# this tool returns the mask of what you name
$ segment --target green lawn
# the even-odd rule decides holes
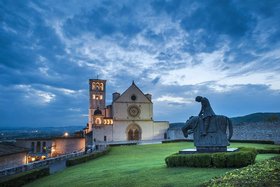
[[[104,186],[102,187],[113,186],[130,187],[134,186],[138,187],[145,186],[159,186],[163,187],[172,186],[196,186],[210,179],[215,176],[219,176],[232,169],[196,168],[167,168],[164,161],[165,157],[181,149],[193,147],[193,143],[185,142],[173,143],[148,145],[129,146],[113,147],[110,153],[107,155],[92,161],[71,167],[61,172],[45,177],[27,185],[28,186],[79,186]],[[273,147],[277,145],[250,144],[232,143],[231,147],[254,147],[258,148]],[[274,155],[272,154],[266,154],[262,155],[258,155],[257,160],[264,160]]]

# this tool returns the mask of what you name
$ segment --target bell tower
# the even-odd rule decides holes
[[[105,101],[106,91],[106,80],[94,79],[89,79],[89,121],[89,129],[91,132],[92,125],[90,124],[93,124],[93,117],[95,110],[99,109],[101,111],[101,115],[105,115],[106,105]]]

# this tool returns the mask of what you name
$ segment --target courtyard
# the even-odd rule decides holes
[[[145,145],[137,145],[113,147],[109,154],[99,158],[76,166],[70,167],[63,171],[35,181],[25,186],[107,186],[125,186],[129,187],[156,186],[198,186],[216,176],[222,175],[228,171],[233,170],[232,168],[226,168],[222,169],[214,168],[167,168],[164,161],[165,157],[181,149],[188,148],[193,148],[193,142],[182,142],[178,143],[155,144]],[[230,147],[245,147],[264,148],[279,147],[279,145],[256,144],[242,143],[232,143]],[[275,154],[259,154],[256,159],[257,162],[275,156]]]

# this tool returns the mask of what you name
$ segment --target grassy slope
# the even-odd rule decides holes
[[[219,176],[232,169],[197,168],[166,168],[164,161],[165,157],[180,150],[180,149],[193,147],[193,143],[188,143],[184,142],[182,143],[159,144],[155,145],[129,146],[113,147],[111,152],[108,155],[89,162],[68,168],[62,172],[37,180],[26,186],[107,186],[130,186],[128,187],[137,186],[193,186],[198,185],[210,179],[215,176]],[[232,147],[244,146],[249,147],[256,147],[260,148],[265,147],[273,147],[276,145],[247,144],[233,143]],[[264,159],[270,157],[270,155],[263,155],[257,159]]]

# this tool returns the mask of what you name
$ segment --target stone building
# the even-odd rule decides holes
[[[98,142],[114,142],[150,140],[160,140],[166,138],[166,131],[169,126],[169,122],[165,121],[153,121],[153,111],[152,94],[145,94],[138,88],[134,82],[131,85],[123,94],[116,92],[112,94],[112,104],[107,106],[105,105],[106,87],[106,80],[90,79],[89,82],[89,117],[87,127],[86,129],[87,145],[92,145]]]
[[[22,165],[27,163],[27,157],[28,149],[23,148],[12,145],[4,144],[0,144],[0,170],[2,170],[6,168],[10,168]]]
[[[184,136],[183,132],[182,131],[182,127],[186,124],[184,123],[172,123],[169,126],[168,130],[167,128],[167,139],[173,140],[180,139],[187,139]]]
[[[18,139],[16,140],[16,144],[17,146],[25,148],[29,150],[28,153],[27,161],[29,162],[46,159],[45,158],[57,156],[74,152],[84,151],[85,149],[85,138],[81,137],[56,137],[52,138],[36,138],[22,139]]]

